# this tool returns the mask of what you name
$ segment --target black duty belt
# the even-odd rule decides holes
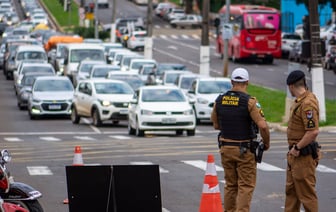
[[[250,143],[249,141],[245,142],[228,142],[220,141],[221,146],[234,146],[243,147],[250,148]]]

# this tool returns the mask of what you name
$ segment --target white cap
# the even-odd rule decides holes
[[[237,68],[235,69],[234,69],[231,75],[231,80],[233,81],[240,82],[244,82],[249,80],[249,75],[247,70],[243,68]]]

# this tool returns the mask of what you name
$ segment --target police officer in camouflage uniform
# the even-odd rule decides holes
[[[306,212],[318,212],[318,200],[315,188],[316,182],[315,170],[320,158],[320,147],[316,141],[319,131],[319,106],[318,101],[315,95],[307,89],[305,75],[302,71],[297,70],[292,72],[288,75],[287,84],[291,95],[296,98],[291,108],[287,131],[288,142],[289,146],[289,151],[287,155],[287,170],[286,189],[285,212],[300,212],[301,202]]]
[[[224,94],[219,95],[215,102],[211,116],[214,128],[220,130],[220,134],[218,139],[220,148],[221,160],[224,170],[226,183],[224,189],[224,207],[226,212],[248,212],[250,209],[250,204],[256,183],[256,162],[254,153],[250,149],[251,140],[256,139],[257,135],[256,129],[259,130],[265,146],[265,151],[270,147],[270,135],[268,126],[263,114],[261,107],[256,98],[248,95],[247,91],[249,76],[247,70],[243,68],[236,68],[232,73],[231,77],[232,89]]]

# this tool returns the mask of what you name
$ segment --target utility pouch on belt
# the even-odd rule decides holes
[[[255,155],[255,159],[257,163],[261,163],[263,155],[264,149],[264,143],[261,141],[256,141],[252,140],[250,146],[250,151]]]
[[[321,147],[318,143],[319,142],[314,141],[305,147],[301,149],[300,150],[300,155],[304,156],[309,155],[311,154],[313,158],[314,159],[318,158],[318,149],[322,148]]]

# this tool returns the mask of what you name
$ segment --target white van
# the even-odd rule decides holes
[[[23,45],[18,47],[16,52],[14,60],[15,62],[15,68],[17,68],[19,64],[23,61],[31,61],[48,62],[48,58],[44,48],[42,46],[36,45]]]
[[[64,72],[63,70],[64,75],[69,77],[72,81],[73,75],[77,70],[78,66],[81,61],[86,60],[102,61],[106,62],[106,58],[104,52],[104,48],[102,45],[98,44],[80,44],[76,43],[78,44],[69,44],[64,47]]]

